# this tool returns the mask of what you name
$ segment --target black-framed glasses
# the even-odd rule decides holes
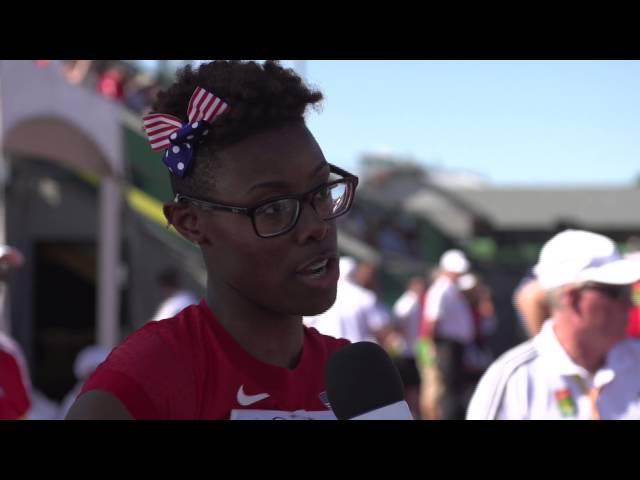
[[[329,164],[331,174],[340,178],[328,182],[301,194],[278,196],[249,207],[229,205],[204,200],[180,194],[175,194],[174,203],[184,201],[206,210],[215,210],[250,216],[256,235],[262,238],[269,238],[285,234],[295,227],[300,217],[303,201],[309,202],[316,213],[321,219],[326,221],[334,219],[348,212],[351,207],[358,182],[358,177],[336,166]]]
[[[580,290],[587,289],[598,291],[612,300],[623,301],[631,301],[631,285],[621,285],[605,284],[594,282],[586,282],[579,287]]]

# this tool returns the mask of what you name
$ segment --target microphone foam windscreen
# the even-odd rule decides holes
[[[350,419],[360,415],[404,400],[404,387],[398,371],[385,351],[379,346],[372,342],[358,342],[338,350],[331,356],[326,365],[326,390],[331,407],[338,419]]]

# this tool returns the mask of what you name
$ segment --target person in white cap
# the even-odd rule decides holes
[[[530,340],[508,351],[492,364],[481,380],[472,398],[467,414],[467,419],[640,419],[640,342],[626,336],[631,284],[640,278],[640,262],[622,258],[614,242],[605,236],[583,230],[567,230],[556,235],[544,245],[534,270],[538,280],[547,293],[551,308],[551,318],[543,324],[541,331]]]
[[[422,333],[433,340],[435,348],[435,364],[439,386],[434,385],[435,381],[425,381],[421,401],[431,403],[423,405],[422,409],[426,418],[454,419],[463,419],[466,406],[464,402],[464,393],[466,382],[463,362],[465,349],[474,339],[474,323],[471,310],[457,283],[459,277],[469,271],[470,263],[462,251],[454,249],[445,252],[440,259],[439,266],[440,271],[428,292],[424,307]],[[429,392],[433,388],[437,388],[437,393]]]

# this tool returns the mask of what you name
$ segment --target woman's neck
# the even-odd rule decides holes
[[[301,357],[304,337],[301,315],[285,315],[267,310],[259,305],[249,301],[228,285],[222,288],[208,283],[206,296],[207,304],[223,327],[246,352],[262,362],[279,367],[291,369],[296,367]]]

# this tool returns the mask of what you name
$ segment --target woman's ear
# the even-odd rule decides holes
[[[169,224],[173,226],[182,236],[188,240],[197,244],[203,243],[205,236],[202,227],[202,221],[200,216],[191,205],[184,203],[168,203],[163,206],[164,214]]]

